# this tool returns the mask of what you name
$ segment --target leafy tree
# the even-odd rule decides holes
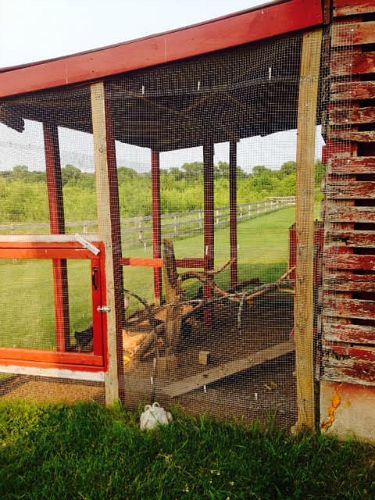
[[[28,176],[28,167],[24,165],[18,165],[12,168],[12,176],[14,179],[21,180],[26,179]]]
[[[81,178],[81,174],[82,174],[80,169],[72,165],[66,165],[66,166],[62,168],[62,181],[63,185],[70,184],[77,184]]]
[[[293,174],[296,172],[296,162],[294,161],[290,161],[283,163],[279,171],[281,175],[279,176],[284,177]]]

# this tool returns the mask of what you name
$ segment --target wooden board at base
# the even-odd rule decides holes
[[[223,379],[254,367],[285,355],[294,352],[294,341],[290,341],[278,344],[240,359],[228,362],[216,367],[202,372],[198,374],[173,383],[163,388],[163,392],[170,397],[176,397],[182,395],[209,384]]]

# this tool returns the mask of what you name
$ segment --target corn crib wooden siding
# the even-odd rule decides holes
[[[329,85],[329,99],[326,109],[326,143],[324,155],[327,166],[325,189],[325,241],[323,259],[323,283],[321,312],[322,355],[321,366],[321,419],[323,428],[346,432],[350,428],[366,438],[374,439],[373,432],[367,427],[374,424],[374,411],[369,409],[374,402],[375,370],[375,132],[375,80],[375,54],[373,50],[375,41],[374,2],[359,0],[334,0],[333,5],[333,15],[330,38]],[[345,402],[353,406],[352,415],[345,407]],[[362,397],[353,396],[358,392]]]

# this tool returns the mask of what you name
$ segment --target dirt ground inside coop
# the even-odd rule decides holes
[[[153,397],[165,406],[180,405],[189,412],[196,415],[206,413],[220,419],[238,419],[267,421],[271,416],[282,426],[292,425],[296,419],[296,389],[294,352],[271,360],[176,397],[170,397],[163,392],[169,385],[215,368],[225,367],[230,362],[243,359],[251,355],[280,344],[290,341],[293,324],[293,295],[283,292],[276,292],[260,298],[252,305],[244,306],[240,331],[237,324],[238,305],[231,303],[216,305],[213,311],[213,329],[206,329],[202,321],[196,322],[192,331],[183,337],[182,344],[176,355],[178,366],[166,369],[155,369],[153,360],[139,362],[127,367],[125,379],[127,402],[130,407],[137,407],[140,402],[149,403]],[[205,365],[199,364],[199,354],[202,350],[210,353],[209,363]]]
[[[164,391],[170,384],[221,366],[290,340],[293,326],[293,295],[278,291],[258,299],[254,305],[244,306],[240,332],[237,325],[238,305],[231,303],[222,303],[214,307],[212,329],[205,328],[202,320],[194,322],[195,326],[189,334],[184,336],[179,350],[177,354],[178,366],[167,370],[155,369],[153,359],[131,364],[125,368],[125,382],[126,406],[133,409],[149,403],[154,399],[169,408],[174,405],[182,406],[186,411],[194,415],[207,414],[219,419],[227,420],[266,421],[273,417],[279,425],[289,426],[296,422],[296,389],[294,353],[287,354],[207,385],[175,397],[167,396]],[[20,399],[43,402],[58,402],[73,403],[81,401],[89,401],[104,402],[104,387],[103,383],[66,381],[59,379],[38,378],[27,376],[14,376],[0,380],[0,399]],[[200,351],[209,351],[210,357],[207,365],[198,364]]]

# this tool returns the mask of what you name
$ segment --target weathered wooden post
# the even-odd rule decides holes
[[[104,83],[100,82],[91,85],[91,96],[92,118],[95,154],[97,205],[98,215],[98,234],[100,239],[105,245],[106,301],[106,310],[108,346],[108,367],[105,377],[105,390],[106,404],[112,404],[124,398],[124,387],[122,333],[124,317],[123,282],[121,258],[122,258],[120,218],[114,128],[110,107]]]
[[[298,108],[297,172],[296,221],[297,245],[296,274],[295,309],[294,330],[296,354],[297,394],[298,413],[297,430],[307,428],[311,430],[315,428],[314,354],[313,345],[314,310],[313,293],[314,223],[314,209],[315,187],[314,175],[317,103],[320,69],[322,30],[303,34],[302,59],[301,63]]]

